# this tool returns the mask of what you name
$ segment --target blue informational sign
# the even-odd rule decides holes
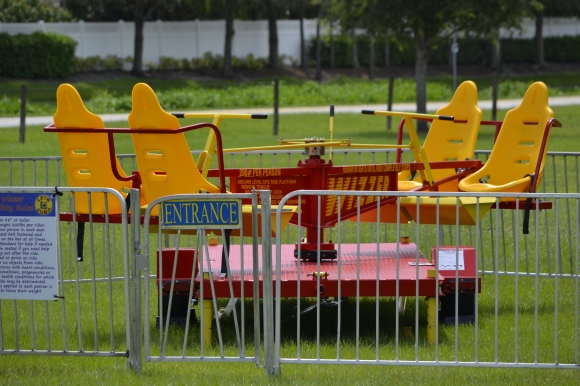
[[[16,216],[39,217],[43,217],[50,216],[55,217],[54,209],[54,200],[49,193],[0,193],[0,216]]]
[[[50,193],[0,193],[0,299],[31,300],[58,300],[57,222],[56,208],[54,199]]]
[[[225,229],[240,228],[241,224],[241,211],[242,205],[240,199],[221,199],[217,200],[184,200],[166,201],[161,204],[161,220],[162,228],[173,228],[190,229],[194,228],[213,229]]]

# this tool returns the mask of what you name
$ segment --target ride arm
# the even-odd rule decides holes
[[[172,113],[175,117],[180,118],[207,119],[213,119],[212,124],[219,129],[221,124],[222,119],[267,119],[267,114],[231,114],[223,113],[225,114],[201,113]],[[199,156],[197,163],[197,165],[201,172],[202,176],[206,177],[210,167],[212,158],[216,151],[216,137],[214,131],[210,131],[207,138],[205,148]]]
[[[414,124],[412,119],[425,120],[442,120],[453,121],[455,117],[451,116],[431,114],[425,114],[389,111],[371,110],[362,110],[363,114],[382,116],[396,116],[405,118],[405,121],[411,141],[409,148],[413,151],[415,160],[417,162],[422,162],[426,170],[419,170],[422,181],[428,181],[431,186],[434,182],[434,178],[425,152],[423,148],[420,144]]]

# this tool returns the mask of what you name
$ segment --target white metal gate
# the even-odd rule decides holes
[[[223,361],[251,362],[261,366],[261,348],[265,349],[266,358],[272,358],[273,337],[272,312],[273,300],[271,258],[272,249],[270,195],[270,191],[257,191],[252,194],[204,194],[168,196],[152,202],[144,216],[144,228],[142,242],[138,243],[140,251],[135,257],[138,269],[144,271],[144,353],[147,362],[172,361],[176,362]],[[151,215],[153,208],[177,202],[209,202],[226,198],[248,201],[238,230],[214,229],[211,234],[206,226],[195,227],[181,226],[165,229],[167,222]],[[264,235],[259,243],[259,235]]]

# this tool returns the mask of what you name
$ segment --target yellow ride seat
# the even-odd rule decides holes
[[[471,81],[465,81],[459,85],[452,99],[448,105],[437,110],[436,115],[446,115],[454,117],[454,121],[434,120],[432,123],[423,145],[427,158],[429,162],[448,161],[460,161],[468,158],[473,159],[482,113],[478,105],[478,93],[476,84]],[[419,173],[413,174],[407,170],[398,174],[398,191],[409,191],[423,186]],[[434,181],[440,180],[456,173],[455,169],[432,169]],[[450,181],[439,186],[439,191],[457,191],[457,181]]]
[[[220,193],[220,189],[205,179],[201,174],[192,156],[185,137],[183,133],[171,134],[148,134],[132,134],[132,138],[138,167],[141,177],[146,199],[149,203],[158,198],[169,195],[198,193],[202,190],[211,193]],[[164,111],[151,87],[143,83],[139,83],[134,86],[132,93],[132,110],[128,118],[130,129],[146,129],[173,130],[181,128],[178,119],[174,116]],[[152,216],[158,216],[158,207],[152,210]]]
[[[54,124],[56,128],[82,128],[95,129],[95,133],[61,132],[57,133],[67,179],[69,187],[103,187],[115,189],[125,197],[127,192],[131,187],[131,181],[120,181],[113,174],[109,160],[109,145],[106,133],[98,133],[99,129],[104,129],[104,124],[101,118],[87,110],[77,90],[71,84],[61,84],[57,90],[57,109],[54,115]],[[91,193],[92,214],[105,214],[105,199],[103,193]],[[77,213],[84,214],[89,213],[89,209],[87,193],[75,193],[75,209]],[[109,214],[118,214],[122,213],[120,201],[108,198],[107,209]],[[117,158],[116,164],[120,177],[127,177]]]
[[[541,180],[548,143],[546,142],[543,154],[539,154],[547,123],[554,115],[548,104],[548,90],[544,82],[535,82],[527,90],[520,105],[507,112],[504,121],[489,158],[481,169],[460,181],[459,187],[462,191],[471,192],[528,192],[532,181],[531,174],[535,173],[536,165],[540,161],[538,184]]]

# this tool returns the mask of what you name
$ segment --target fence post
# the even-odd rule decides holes
[[[278,135],[279,112],[279,80],[275,78],[274,83],[274,118],[273,135]]]
[[[389,87],[388,94],[387,107],[387,111],[391,111],[392,109],[393,98],[394,80],[394,76],[390,74],[389,79]],[[391,116],[387,116],[387,129],[391,129]]]
[[[263,306],[264,310],[263,314],[264,326],[264,369],[267,376],[277,375],[280,371],[274,367],[275,363],[274,322],[273,287],[272,259],[271,212],[270,190],[261,190],[260,192],[262,223],[262,262],[263,284]]]
[[[132,243],[131,280],[131,319],[130,334],[131,338],[130,342],[128,363],[130,368],[136,372],[141,372],[142,368],[142,321],[141,298],[141,272],[144,268],[145,258],[141,253],[140,238],[140,191],[137,189],[131,189],[130,194],[130,206],[131,212],[130,216],[131,220],[130,229]]]
[[[24,144],[25,140],[25,132],[26,126],[25,122],[26,118],[26,105],[27,89],[26,85],[23,84],[21,87],[20,106],[20,127],[19,142]]]

